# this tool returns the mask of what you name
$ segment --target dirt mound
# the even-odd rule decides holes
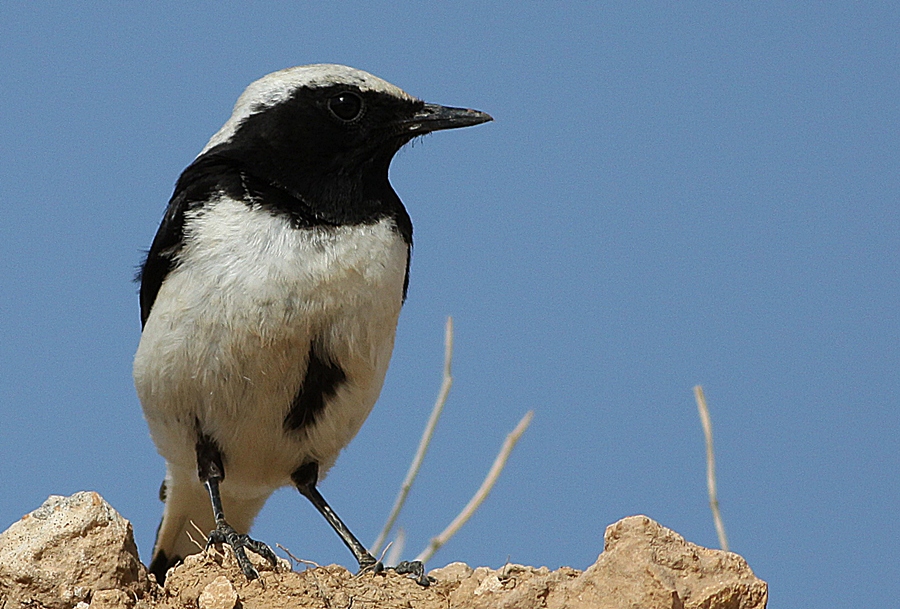
[[[214,551],[192,556],[169,573],[165,587],[159,587],[139,561],[130,524],[96,493],[82,492],[69,497],[51,496],[43,505],[0,534],[0,606],[4,609],[45,607],[49,609],[155,609],[172,608],[227,609],[335,608],[356,607],[444,609],[450,608],[646,608],[761,609],[767,605],[767,584],[755,577],[746,562],[736,554],[696,546],[645,516],[631,516],[606,529],[604,548],[595,564],[584,571],[564,567],[558,570],[509,564],[498,570],[455,563],[429,572],[438,581],[427,589],[392,571],[355,576],[337,565],[293,571],[286,560],[274,568],[263,561],[255,561],[262,577],[248,583],[228,549],[224,554]]]

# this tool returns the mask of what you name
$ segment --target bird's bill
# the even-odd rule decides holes
[[[452,129],[472,126],[494,120],[486,113],[470,109],[449,107],[426,103],[414,116],[401,123],[405,133],[411,135],[419,135],[441,130]]]

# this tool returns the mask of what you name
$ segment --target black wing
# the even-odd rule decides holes
[[[204,205],[213,196],[220,193],[236,196],[243,191],[240,172],[231,160],[215,154],[205,154],[193,162],[180,176],[162,221],[138,275],[140,282],[140,303],[142,328],[145,325],[162,284],[170,272],[177,266],[179,254],[183,246],[185,213]]]
[[[139,272],[141,321],[143,328],[149,316],[150,311],[162,284],[167,275],[174,267],[177,254],[181,247],[183,235],[184,211],[184,198],[174,196],[170,201],[164,217]]]

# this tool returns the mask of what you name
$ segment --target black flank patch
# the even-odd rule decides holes
[[[284,420],[284,427],[289,430],[296,431],[314,423],[319,413],[324,409],[327,399],[335,395],[339,385],[347,380],[343,370],[337,365],[331,362],[329,357],[322,352],[322,348],[314,341],[310,348],[305,378],[292,403],[291,408]]]

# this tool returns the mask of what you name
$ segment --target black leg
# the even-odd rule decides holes
[[[342,521],[329,505],[316,487],[318,476],[318,463],[312,462],[299,467],[292,475],[292,479],[300,493],[308,499],[325,518],[354,555],[359,565],[361,571],[371,570],[377,573],[383,571],[384,567],[381,562],[374,558]],[[403,574],[412,574],[420,585],[427,587],[433,579],[428,577],[425,573],[423,564],[418,561],[407,562],[403,561],[393,569],[397,572]]]
[[[351,551],[358,562],[361,571],[370,569],[379,572],[384,569],[380,562],[376,560],[352,533],[328,504],[316,487],[318,476],[318,463],[312,462],[299,467],[291,476],[299,492],[309,500],[324,517]]]
[[[198,475],[209,493],[217,529],[210,532],[207,542],[207,548],[214,544],[225,543],[232,547],[237,561],[248,580],[257,579],[259,574],[246,555],[245,549],[249,549],[264,558],[274,566],[278,563],[274,552],[265,544],[251,538],[247,535],[238,533],[225,519],[219,488],[219,484],[224,478],[224,469],[221,454],[214,440],[205,434],[199,433],[196,448],[198,463]]]

